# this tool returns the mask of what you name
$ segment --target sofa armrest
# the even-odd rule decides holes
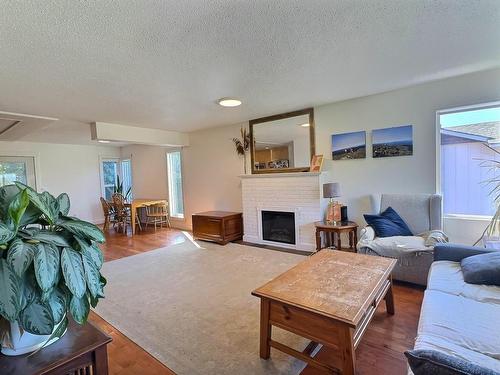
[[[359,242],[364,241],[373,241],[375,238],[375,233],[372,227],[370,226],[366,226],[360,230],[360,235]]]
[[[477,247],[468,246],[456,244],[446,243],[448,244],[439,244],[434,247],[434,261],[450,261],[459,262],[463,259],[472,256],[476,255],[483,254],[495,251],[496,250]]]

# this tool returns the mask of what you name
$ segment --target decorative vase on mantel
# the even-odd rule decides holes
[[[245,175],[248,174],[247,169],[247,164],[248,166],[247,159],[247,153],[246,151],[243,157],[244,159],[244,173]]]
[[[242,156],[243,156],[244,164],[244,174],[247,174],[247,154],[249,150],[250,142],[250,137],[249,133],[245,127],[241,127],[240,131],[241,137],[241,139],[237,138],[236,137],[232,139],[233,143],[234,143],[237,155]]]

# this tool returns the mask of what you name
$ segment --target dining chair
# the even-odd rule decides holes
[[[146,206],[146,229],[149,224],[154,224],[155,231],[156,231],[158,223],[162,228],[164,223],[170,228],[170,222],[168,210],[168,203],[160,203],[162,204],[157,204]]]
[[[130,208],[131,210],[130,204],[127,204],[123,195],[119,193],[116,193],[112,195],[113,202],[115,209],[117,220],[120,226],[124,228],[124,232],[126,233],[126,228],[127,224],[131,224],[131,213]],[[142,227],[139,215],[136,215],[134,224],[139,226],[139,228],[142,232]]]
[[[116,221],[114,208],[113,207],[105,198],[101,197],[100,196],[100,201],[102,206],[104,217],[105,222],[104,220],[103,230],[106,231],[110,228],[109,227],[110,222],[113,223],[113,228],[116,224]]]

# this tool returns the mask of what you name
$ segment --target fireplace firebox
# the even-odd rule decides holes
[[[277,242],[295,245],[296,243],[295,228],[295,216],[294,212],[268,211],[262,210],[262,239],[268,241]]]

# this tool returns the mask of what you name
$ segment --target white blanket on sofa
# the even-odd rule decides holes
[[[395,258],[402,258],[408,255],[417,255],[423,252],[429,252],[433,251],[434,246],[438,243],[448,242],[448,238],[442,231],[436,230],[432,230],[413,236],[406,236],[380,237],[371,238],[368,236],[362,236],[358,244],[358,248],[362,247],[366,247],[372,250],[381,256]]]

